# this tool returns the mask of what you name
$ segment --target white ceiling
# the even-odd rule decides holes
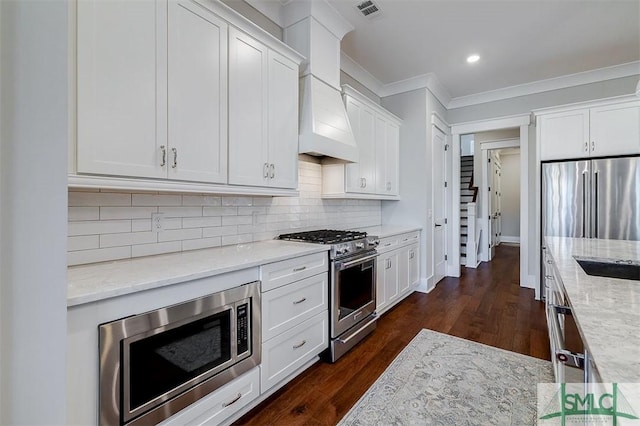
[[[333,7],[356,28],[342,40],[342,51],[384,85],[426,74],[433,73],[453,98],[465,96],[591,70],[640,61],[640,0],[623,1],[617,0],[586,1],[582,0],[506,0],[498,1],[476,0],[374,0],[382,10],[382,16],[375,19],[368,19],[360,15],[355,6],[356,0],[328,0]],[[464,59],[472,53],[477,53],[482,57],[478,63],[469,66]],[[640,62],[632,66],[640,72]]]

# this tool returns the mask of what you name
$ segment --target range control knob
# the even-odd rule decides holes
[[[337,249],[338,254],[343,255],[348,253],[349,251],[348,247],[342,247]]]
[[[356,249],[362,249],[364,248],[364,244],[363,242],[359,242],[355,244]]]

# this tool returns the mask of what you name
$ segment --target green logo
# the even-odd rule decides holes
[[[618,384],[613,383],[611,391],[585,393],[584,385],[569,384],[572,391],[567,391],[567,383],[561,383],[559,389],[555,392],[546,406],[541,410],[544,414],[538,418],[542,420],[550,420],[555,419],[560,420],[560,424],[564,426],[568,423],[582,422],[588,419],[593,420],[597,419],[599,424],[606,423],[616,426],[621,419],[639,420],[631,406],[619,389]]]

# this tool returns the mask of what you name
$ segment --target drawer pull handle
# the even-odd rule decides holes
[[[300,343],[295,345],[293,345],[293,349],[297,349],[305,345],[306,344],[306,340],[304,340]]]
[[[293,272],[297,272],[302,271],[306,269],[306,266],[302,266],[302,267],[295,268],[294,267]]]
[[[302,299],[295,301],[293,301],[293,303],[294,305],[302,303],[306,301],[307,300],[304,296]]]
[[[241,393],[238,393],[236,397],[232,400],[229,402],[223,403],[222,405],[223,407],[227,407],[235,403],[239,400],[241,399],[242,395]]]
[[[393,243],[385,243],[384,246],[387,247],[391,245]]]

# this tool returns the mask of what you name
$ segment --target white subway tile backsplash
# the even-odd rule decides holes
[[[381,221],[381,201],[361,200],[325,200],[321,198],[321,165],[313,161],[299,161],[299,197],[261,197],[223,196],[199,194],[169,194],[153,192],[124,193],[120,191],[73,190],[69,192],[69,219],[68,260],[70,265],[105,261],[226,245],[273,239],[282,233],[324,228],[349,228],[380,225]],[[163,231],[151,232],[151,216],[153,212],[164,212]]]
[[[99,235],[88,235],[86,236],[76,236],[68,237],[68,251],[75,251],[84,250],[95,249],[99,248]]]
[[[211,227],[202,229],[203,234],[202,235],[203,238],[214,237],[220,236],[233,235],[237,233],[237,226],[221,226],[219,227]]]
[[[218,216],[210,216],[206,217],[191,217],[182,219],[182,228],[200,228],[218,226],[222,225],[222,219]]]
[[[178,217],[182,218],[185,217],[197,217],[202,215],[203,208],[201,207],[185,206],[187,207],[159,207],[159,212],[165,213],[165,218],[174,217]]]
[[[146,231],[148,232],[134,232],[128,233],[108,234],[100,235],[100,247],[102,248],[124,246],[130,246],[140,244],[144,244],[153,243],[158,241],[158,235],[157,233]]]
[[[148,194],[132,194],[132,206],[182,206],[182,195],[176,195],[172,194],[170,195],[162,194],[164,195]]]
[[[207,248],[218,247],[222,245],[221,241],[221,237],[213,237],[211,238],[205,238],[190,240],[186,240],[182,242],[182,249],[186,251],[191,250]]]
[[[182,206],[221,206],[221,197],[217,196],[203,195],[183,195]]]
[[[237,211],[238,211],[237,207],[203,207],[203,216],[233,216],[237,215]]]
[[[131,230],[131,220],[101,220],[99,221],[83,221],[69,222],[68,229],[68,236],[91,235],[95,235],[111,233],[130,232]]]
[[[131,246],[131,257],[138,257],[154,255],[174,252],[178,252],[182,250],[182,241],[172,241],[170,242],[164,242],[160,243],[150,244],[137,245]]]
[[[99,220],[99,207],[68,207],[68,220],[71,221]]]
[[[125,247],[119,247],[85,250],[68,252],[68,265],[75,265],[122,259],[131,258],[132,246],[127,246]]]
[[[98,206],[131,206],[131,200],[132,194],[126,193],[113,193],[91,192],[80,192],[70,191],[68,195],[68,202],[70,207]]]
[[[178,241],[202,238],[202,228],[193,228],[191,229],[184,229],[166,230],[162,232],[157,233],[158,241],[159,242],[174,241]]]
[[[100,220],[123,219],[140,219],[151,218],[151,214],[158,212],[158,207],[100,207]]]

